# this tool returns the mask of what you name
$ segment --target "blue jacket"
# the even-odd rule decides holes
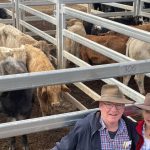
[[[69,134],[62,138],[61,141],[56,143],[56,146],[51,150],[101,150],[101,146],[100,141],[101,141],[100,137],[99,130],[101,127],[100,120],[99,122],[100,116],[100,112],[98,111],[93,113],[92,113],[85,117],[85,118],[78,121],[77,122],[74,128],[69,133]],[[132,150],[135,150],[135,146],[138,140],[138,135],[135,129],[136,125],[136,123],[135,123],[126,117],[124,116],[122,116],[127,126],[129,136],[132,141]]]

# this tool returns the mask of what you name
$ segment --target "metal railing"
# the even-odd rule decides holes
[[[127,62],[122,61],[132,60],[129,58],[100,45],[99,45],[80,36],[70,32],[65,29],[65,23],[66,15],[70,15],[73,17],[77,17],[84,20],[95,24],[104,26],[109,29],[143,40],[150,43],[150,33],[124,25],[99,17],[72,9],[63,5],[69,3],[88,3],[99,2],[99,0],[50,0],[44,1],[44,4],[48,2],[56,3],[56,18],[51,16],[46,15],[43,13],[33,9],[26,5],[31,3],[31,1],[20,2],[16,0],[16,22],[18,29],[22,25],[57,46],[58,51],[57,56],[59,67],[60,68],[62,67],[63,57],[69,58],[69,54],[64,51],[64,44],[63,46],[64,37],[67,37],[80,43],[87,45],[96,51],[108,56],[120,62],[121,63],[115,64],[102,65],[94,66],[90,66],[81,60],[75,58],[73,59],[74,63],[82,67],[66,69],[61,69],[46,72],[32,73],[20,74],[16,75],[0,76],[0,91],[5,91],[10,90],[30,88],[30,87],[34,88],[43,85],[49,85],[65,83],[74,83],[81,89],[85,89],[91,91],[87,87],[83,88],[83,84],[74,82],[85,81],[100,79],[108,83],[114,83],[119,85],[123,90],[126,95],[135,99],[136,99],[139,104],[143,101],[144,97],[140,94],[127,87],[118,81],[111,78],[125,75],[130,75],[140,73],[148,73],[150,69],[150,60],[135,61]],[[12,136],[31,133],[68,126],[74,124],[78,119],[97,109],[93,110],[89,110],[57,115],[52,116],[26,120],[9,123],[5,123],[0,125],[0,138],[4,138]],[[21,10],[26,11],[44,20],[48,21],[56,26],[56,38],[54,38],[42,31],[41,31],[22,20],[21,15]],[[119,2],[119,0],[104,0],[100,2]],[[34,5],[36,3],[42,3],[38,1],[34,1]],[[132,0],[122,0],[127,2]],[[97,98],[100,96],[95,94]],[[80,108],[84,110],[84,107]],[[34,131],[32,127],[32,126],[34,126]],[[110,78],[112,79],[105,79]]]

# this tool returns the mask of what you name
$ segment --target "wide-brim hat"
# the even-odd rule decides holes
[[[124,95],[117,85],[110,84],[107,84],[103,85],[103,86],[101,90],[101,99],[100,97],[99,101],[106,102],[118,103],[123,104],[131,104],[135,102],[130,100],[127,99],[127,97],[126,99]]]
[[[147,93],[145,97],[144,103],[143,104],[139,104],[135,105],[137,107],[141,109],[150,111],[150,93]]]

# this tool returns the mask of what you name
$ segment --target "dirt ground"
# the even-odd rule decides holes
[[[55,130],[46,131],[37,133],[29,134],[28,137],[29,142],[30,146],[30,150],[46,150],[50,149],[55,145],[56,141],[58,141],[65,135],[69,132],[69,126],[68,128],[64,128]],[[70,85],[68,85],[71,90],[71,95],[72,95],[77,99],[85,106],[89,109],[98,107],[98,104],[93,103],[93,100],[86,95],[75,87],[76,86]],[[52,114],[57,114],[74,111],[77,111],[77,109],[69,102],[65,100],[64,99],[61,103],[61,106],[52,111]],[[92,81],[86,82],[84,83],[98,93],[100,93],[101,86],[104,84],[102,81],[96,80],[98,81]],[[35,96],[35,101],[33,107],[31,118],[40,117],[41,117],[41,114],[39,104]],[[126,114],[134,116],[137,120],[140,119],[139,112],[135,107],[131,107],[126,110]],[[0,139],[0,150],[8,150],[9,143],[9,139]],[[146,92],[150,92],[150,81],[147,77],[145,80],[145,82]],[[21,138],[19,137],[17,137],[17,150],[21,150],[22,149],[21,140],[20,142]],[[133,78],[132,79],[129,84],[130,87],[136,90],[137,90],[137,87]],[[6,122],[6,116],[0,114],[0,123]],[[45,22],[42,24],[41,24],[37,26],[42,26],[46,25]]]

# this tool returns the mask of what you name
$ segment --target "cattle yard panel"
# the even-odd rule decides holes
[[[89,3],[89,9],[90,9],[92,10],[88,11],[92,14],[102,17],[111,17],[126,16],[136,16],[137,4],[138,6],[137,1],[130,1],[133,2],[133,6],[125,5],[126,4],[112,3],[108,2],[110,3],[102,3],[103,5],[119,8],[123,9],[126,11],[116,12],[109,12],[105,13],[101,11],[91,9],[90,5]]]
[[[70,8],[65,6],[62,10],[63,10],[63,13],[67,15],[71,15],[71,16],[76,18],[76,17],[82,20],[87,21],[91,23],[95,24],[99,26],[101,26],[114,31],[117,32],[121,33],[125,35],[133,37],[137,39],[142,40],[146,42],[150,42],[150,33],[145,31],[143,31],[139,29],[134,28],[120,23],[116,22],[100,17],[95,16],[91,14],[86,13]]]
[[[96,49],[96,51],[101,53],[108,57],[109,57],[120,62],[130,60],[134,61],[134,60],[114,51],[113,51],[110,49],[100,45],[96,43],[93,45],[94,42],[90,42],[90,40],[85,39],[85,38],[78,35],[74,33],[72,33],[64,29],[64,35],[71,39],[76,41],[77,42],[89,47],[90,48],[94,50]],[[125,86],[121,83],[114,79],[106,79],[108,80],[103,80],[104,82],[109,83],[115,83],[121,87],[126,95],[131,98],[135,100],[137,100],[138,99],[140,103],[141,102],[144,100],[144,96],[143,96],[137,92],[133,92],[135,91]],[[83,16],[84,12],[79,12],[82,14],[80,15],[78,13],[76,13],[80,11],[78,11],[74,10],[66,7],[68,10],[70,9],[70,11],[65,13],[67,14],[71,14],[69,13],[71,12],[74,16],[74,18],[76,14],[79,17],[80,16]],[[150,37],[150,34],[148,32],[142,31],[145,34],[143,38],[145,41],[145,36],[150,43],[150,38],[147,38],[148,37]],[[134,29],[135,30],[136,30],[135,28],[131,28],[131,30],[129,30],[128,26],[124,25],[127,27],[126,30],[127,31],[131,31],[130,34],[132,36],[134,35],[133,32],[135,33]],[[135,38],[140,35],[143,36],[142,33],[138,33],[141,32],[138,28],[137,30],[137,36],[134,36]],[[75,59],[73,57],[69,60],[73,62],[75,62]],[[91,21],[91,23],[95,22],[93,21],[94,19],[97,20],[100,18],[96,18],[96,19],[95,18]],[[123,31],[122,31],[122,27],[120,27],[123,34],[125,32]],[[79,83],[76,83],[76,87],[78,85],[79,88]],[[92,17],[87,17],[86,19],[91,18],[89,19],[93,18]],[[116,27],[115,25],[113,29],[117,28]],[[77,60],[75,64],[77,64],[78,61]],[[97,45],[97,50],[96,48],[94,49]],[[63,56],[65,56],[68,54],[65,52],[66,55]],[[84,89],[83,91],[85,92],[86,90]],[[80,19],[82,18],[84,21],[83,17],[80,18]],[[106,22],[108,21],[105,18]],[[72,11],[76,11],[75,13]],[[134,93],[133,95],[130,93]],[[116,24],[120,25],[119,23]],[[129,34],[128,32],[127,36]],[[105,21],[100,21],[103,22]],[[88,20],[84,20],[86,21]],[[85,18],[85,15],[84,16]],[[105,26],[106,28],[106,25]],[[118,31],[118,28],[117,29]],[[141,37],[140,38],[141,40]],[[105,51],[102,51],[103,50]]]
[[[75,34],[68,31],[64,29],[64,36],[65,36],[72,39],[73,40],[74,40],[84,45],[87,46],[87,43],[89,48],[90,46],[91,45],[91,47],[95,46],[97,44],[95,42],[95,45],[93,45],[91,44],[92,42],[90,43],[90,41],[85,41],[85,45],[84,42],[83,38],[84,40],[84,38],[80,36]],[[131,97],[135,100],[137,100],[137,97],[141,103],[142,102],[144,98],[144,96],[143,96],[137,92],[133,92],[135,90],[131,90],[133,89],[127,87],[128,88],[123,88],[124,90],[122,91],[129,91],[124,93],[128,94],[126,95],[131,98]],[[82,16],[86,17],[85,16],[87,15],[83,15],[84,14],[84,11],[83,14],[82,13],[81,11],[71,9],[72,8],[64,7],[63,9],[66,15],[71,14],[71,17],[73,13],[74,17],[78,16],[78,18],[83,19],[84,20]],[[113,80],[109,79],[110,80],[106,79],[108,80],[103,80],[104,82],[109,83],[116,83],[118,84],[118,86],[120,82],[117,83],[117,81],[118,80],[111,79]],[[83,85],[79,85],[82,83],[76,83],[76,86],[79,87],[81,88],[79,89],[83,89],[83,90],[86,94],[87,93],[85,87],[84,90],[83,88]],[[130,34],[131,36],[135,35],[133,33],[134,28],[132,28],[131,31],[131,33],[127,33],[128,36]],[[147,38],[148,42],[150,42],[150,39],[146,37],[150,37],[147,35],[143,38],[145,41],[145,37]],[[113,54],[108,51],[106,51],[107,55],[106,54],[104,55],[109,56],[109,54]],[[70,10],[70,12],[65,12],[65,8]],[[137,34],[141,35],[144,36],[141,33],[139,34],[138,31],[142,32],[139,30],[137,30]],[[125,56],[125,57],[124,60],[125,60],[126,57],[126,60],[130,60],[131,59]],[[117,58],[120,59],[120,57],[116,57],[115,55],[115,59],[113,58],[115,61]],[[87,17],[85,20],[86,22],[88,18],[91,19],[91,17]],[[121,86],[123,85],[121,82],[120,87],[125,87],[127,86]],[[99,50],[100,46],[99,45],[98,43],[97,45],[99,46],[99,47],[98,49],[97,47],[98,52]],[[132,91],[134,94],[134,96],[130,94]],[[127,28],[126,27],[127,32],[129,30],[127,26],[126,26]],[[123,33],[125,32],[123,31],[122,31],[122,27],[120,28],[122,32]],[[115,52],[113,52],[119,55],[117,56],[121,55]],[[115,29],[116,27],[115,25],[113,29]],[[123,54],[121,58],[124,57],[124,55]],[[81,15],[79,13],[75,13],[78,12],[80,12],[81,14]],[[97,21],[98,18],[94,19]],[[90,22],[93,23],[93,20]],[[117,27],[117,32],[118,32],[118,28]],[[74,13],[73,11],[77,11]],[[143,33],[145,34],[145,33],[147,34],[147,32]],[[73,62],[73,59],[69,59],[72,60]],[[77,64],[77,60],[76,63],[74,64]],[[79,17],[81,16],[82,17],[81,18]],[[105,22],[103,21],[102,21],[100,22]],[[113,21],[112,25],[114,23]],[[107,26],[105,25],[104,25],[105,27]],[[104,51],[103,51],[104,53],[106,52]],[[110,27],[110,22],[109,25]],[[149,32],[148,34],[150,35]],[[140,38],[141,40],[141,37],[139,37]],[[120,25],[119,23],[118,25]],[[68,34],[66,33],[68,32]],[[137,37],[136,35],[135,37]],[[102,45],[101,47],[103,47]],[[106,21],[107,23],[107,20]],[[135,31],[134,32],[135,34]],[[67,35],[69,36],[66,36]],[[75,39],[76,37],[76,40]]]
[[[9,24],[13,24],[11,25],[15,26],[15,1],[13,0],[9,1],[11,2],[4,3],[0,3],[0,8],[4,8],[11,18],[10,19],[6,18],[8,19],[0,19],[1,24],[2,23]]]
[[[150,6],[150,1],[148,0],[140,0],[140,3],[138,15],[143,17],[147,17],[150,18],[150,8],[145,9],[147,8],[143,8],[144,4],[144,2],[149,3]]]
[[[45,6],[49,5],[47,6],[52,6],[53,9],[55,7],[54,4],[55,3],[50,2],[43,0],[45,1],[32,1],[28,0],[28,1],[23,0],[21,1],[20,2],[20,6],[16,9],[18,9],[18,11],[22,10],[20,14],[20,20],[21,19],[27,22],[27,21],[30,22],[39,21],[44,20],[52,24],[53,25],[55,25],[56,21],[54,17],[51,17],[51,16],[41,12],[35,9],[31,8],[33,5],[33,7],[36,6]],[[26,32],[25,28],[28,28],[23,26],[19,26],[19,29],[23,31],[23,32],[33,36],[38,35],[34,33],[36,32]],[[43,31],[51,35],[55,35],[56,30],[45,30],[47,31]],[[25,12],[31,13],[29,14],[31,15],[26,15]],[[17,24],[19,24],[19,20],[16,20]],[[17,4],[19,2],[18,0]],[[19,16],[17,17],[18,19],[19,17]],[[46,19],[43,18],[46,17]],[[48,21],[51,20],[51,22]]]
[[[130,98],[138,102],[139,103],[140,103],[144,100],[144,96],[127,86],[115,79],[111,78],[107,79],[100,79],[104,82],[110,84],[114,84],[118,85],[121,90],[122,90],[124,94],[128,96]],[[74,83],[79,89],[83,89],[81,90],[83,91],[94,100],[97,101],[99,98],[100,100],[100,95],[99,95],[92,90],[87,87],[80,82],[78,83]],[[64,52],[64,54],[66,57],[68,59],[75,64],[76,64],[81,67],[86,66],[92,66],[90,65],[89,64],[66,52]]]
[[[89,81],[99,79],[106,79],[112,77],[117,77],[125,75],[133,75],[135,74],[149,72],[150,66],[150,60],[139,60],[141,61],[136,61],[130,62],[130,65],[128,62],[124,62],[117,64],[118,63],[112,64],[101,65],[93,66],[89,66],[65,69],[54,70],[50,71],[42,72],[29,73],[3,76],[0,77],[0,91],[9,91],[17,89],[24,89],[32,87],[32,88],[45,85],[51,85],[65,83],[65,84],[70,83],[72,83],[82,81]]]
[[[141,61],[131,62],[130,64],[126,62],[117,64],[113,64],[105,65],[94,66],[67,69],[63,70],[63,69],[46,72],[26,74],[5,76],[0,78],[0,86],[1,84],[0,90],[14,90],[14,84],[16,89],[41,86],[42,85],[56,84],[63,83],[68,83],[80,81],[85,81],[97,79],[108,78],[113,76],[114,77],[125,75],[140,73],[148,72],[150,64],[150,60],[143,60],[145,61]],[[6,137],[12,136],[16,135],[16,131],[20,131],[19,135],[21,134],[34,133],[30,130],[34,130],[31,128],[33,126],[35,119],[29,126],[29,122],[33,121],[31,120],[26,120],[20,122],[24,126],[18,127],[20,126],[19,122],[17,123],[7,123],[3,125],[2,123],[0,126],[0,130],[5,128],[4,132],[0,132],[1,138]],[[44,127],[47,124],[43,121],[48,117],[43,117],[40,119],[36,121],[38,122],[36,128],[34,125],[34,129],[37,129],[35,132],[40,131],[57,128],[60,127],[71,125],[70,123],[73,119],[72,120],[73,115],[70,119],[69,114],[67,115],[59,117],[61,118],[61,124],[58,124],[61,126],[56,126],[57,123],[60,123],[57,119],[56,123],[54,120],[55,116],[50,116],[52,117],[51,124],[48,119],[48,125]],[[67,3],[73,3],[75,2],[71,0],[67,1],[54,1],[54,0],[52,2],[59,2],[59,6],[55,8],[57,9],[62,8],[60,4]],[[57,35],[59,34],[59,38],[61,38],[56,42],[60,41],[59,45],[60,44],[64,44],[60,42],[63,41],[63,36],[61,36],[61,32],[58,32]],[[62,19],[61,19],[55,24],[60,25],[60,20],[65,20],[65,19],[60,10],[59,14],[61,15]],[[140,32],[142,31],[138,31],[136,34],[141,33],[146,37],[145,33]],[[62,26],[61,30],[64,35],[65,31]],[[134,70],[131,69],[127,70],[128,67],[134,68]],[[23,129],[27,129],[26,131],[21,133]],[[94,0],[94,2],[100,2],[99,1],[99,0]],[[81,112],[79,112],[79,115],[81,119]],[[77,0],[76,1],[75,3],[80,2],[78,3],[82,3]],[[66,121],[65,116],[67,117],[68,121]],[[88,0],[86,2],[93,2]],[[113,1],[109,0],[109,1],[110,2],[114,2],[114,0]],[[119,2],[120,1],[116,0],[115,2]],[[63,46],[58,47],[61,49]],[[56,20],[58,19],[59,15],[58,15]],[[78,76],[79,74],[80,78],[79,80]],[[25,22],[22,22],[22,26],[23,24]],[[57,29],[59,30],[59,25]],[[27,124],[24,123],[27,121]],[[85,1],[81,2],[85,3]],[[75,114],[78,112],[74,112]],[[75,120],[75,121],[79,119],[79,118]],[[12,128],[14,128],[13,132]],[[7,132],[9,129],[9,133]],[[104,1],[108,2],[107,0]],[[88,111],[85,112],[89,112],[89,109]]]

